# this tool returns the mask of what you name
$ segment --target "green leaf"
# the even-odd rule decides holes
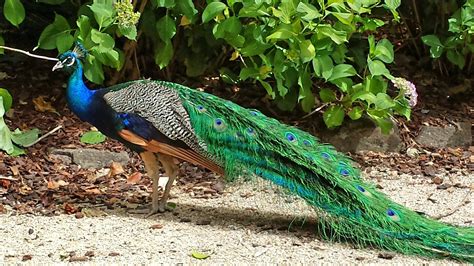
[[[31,145],[35,142],[37,141],[39,134],[39,129],[35,128],[30,130],[22,131],[21,130],[17,128],[14,132],[11,133],[11,138],[14,143],[21,146],[26,147],[30,146]]]
[[[328,128],[331,128],[339,126],[342,124],[345,115],[343,107],[339,105],[333,105],[326,109],[323,115],[323,118],[325,123]]]
[[[56,39],[56,46],[58,50],[59,53],[61,53],[65,52],[71,48],[74,42],[74,37],[70,34],[65,32],[63,33],[58,35]]]
[[[196,259],[200,259],[201,260],[206,259],[211,255],[209,254],[208,254],[196,251],[193,251],[191,254],[192,257]]]
[[[388,69],[386,67],[384,63],[378,60],[372,60],[368,59],[368,67],[370,72],[372,76],[377,76],[382,75],[390,79],[393,79],[393,77],[390,73]]]
[[[305,15],[301,17],[302,19],[307,21],[311,21],[322,16],[314,5],[308,3],[300,2],[299,3],[296,9],[297,12],[305,14]]]
[[[315,57],[316,53],[314,45],[312,44],[310,40],[305,40],[299,43],[300,50],[300,56],[303,63],[305,63],[310,61]]]
[[[397,114],[405,116],[407,120],[410,120],[411,114],[411,108],[410,108],[408,100],[406,98],[402,98],[402,99],[395,101],[395,105],[393,108],[394,110]]]
[[[170,16],[166,15],[165,15],[157,22],[156,27],[159,35],[161,39],[162,40],[166,42],[170,40],[176,33],[176,26],[175,22]]]
[[[15,157],[22,155],[25,155],[26,154],[25,150],[20,148],[14,144],[13,145],[13,151],[9,153],[10,156]]]
[[[385,118],[381,117],[371,114],[371,112],[368,112],[370,118],[380,127],[383,134],[389,134],[393,126],[393,122],[388,118]]]
[[[378,93],[376,96],[375,101],[374,103],[376,108],[380,110],[383,110],[392,108],[395,104],[391,97],[385,93]]]
[[[388,7],[394,17],[394,18],[397,22],[399,19],[399,15],[397,11],[396,10],[400,5],[401,4],[401,0],[385,0],[385,6]]]
[[[5,88],[0,88],[0,97],[2,98],[4,111],[6,112],[10,109],[12,105],[13,99],[11,95],[8,91],[9,90],[3,89]]]
[[[344,78],[340,78],[332,80],[330,82],[338,87],[342,92],[346,92],[351,88],[353,87],[353,83],[352,79],[347,77],[342,77]]]
[[[5,42],[2,36],[0,36],[0,46],[4,46],[5,44]],[[4,49],[2,48],[0,48],[0,54],[4,54]]]
[[[119,28],[120,33],[126,37],[131,40],[136,40],[137,34],[137,29],[135,25],[128,26],[124,26],[120,24],[119,24],[118,28]]]
[[[193,20],[194,16],[199,12],[196,9],[192,0],[178,0],[176,6],[180,12],[186,16],[189,20]]]
[[[442,55],[443,51],[443,46],[440,41],[439,38],[435,35],[426,35],[422,37],[422,42],[429,46],[430,46],[430,56],[433,58],[438,58]]]
[[[173,8],[175,5],[175,0],[155,0],[157,4],[158,7],[171,8]],[[180,1],[182,0],[177,0]]]
[[[11,140],[11,133],[4,120],[3,117],[5,113],[5,109],[4,109],[2,96],[0,96],[0,149],[5,151],[9,154],[11,154],[14,150],[14,146]]]
[[[296,34],[290,27],[280,27],[274,32],[265,38],[268,40],[273,39],[289,39],[295,36],[297,36],[297,32]],[[287,24],[283,24],[281,25],[285,25]]]
[[[155,63],[160,67],[158,68],[162,69],[168,65],[172,58],[174,53],[173,48],[172,42],[168,40],[168,41],[163,44],[163,46],[159,47],[155,55]]]
[[[351,13],[343,12],[328,12],[337,18],[338,20],[344,24],[348,25],[352,25],[354,17],[355,16]]]
[[[337,65],[333,68],[332,73],[328,81],[332,81],[340,78],[353,76],[357,73],[355,69],[352,65],[346,64],[341,64]]]
[[[94,0],[93,4],[88,6],[92,11],[97,22],[99,26],[99,29],[106,27],[112,24],[113,22],[113,2],[110,0],[105,0],[97,1],[99,0]]]
[[[64,3],[65,0],[36,0],[36,2],[44,3],[52,5],[58,5]]]
[[[265,89],[268,95],[273,99],[275,99],[275,95],[276,96],[274,91],[272,87],[268,82],[262,80],[258,80]]]
[[[89,47],[86,42],[89,41],[88,38],[90,35],[91,30],[92,28],[90,24],[90,20],[89,17],[82,15],[81,15],[76,22],[77,27],[78,25],[79,31],[79,38],[83,43],[87,47]]]
[[[369,104],[375,103],[376,97],[373,93],[365,91],[358,91],[351,96],[351,101],[353,102],[360,99],[365,101]]]
[[[391,9],[395,9],[394,10],[398,8],[401,4],[401,0],[385,0],[385,4]]]
[[[39,38],[37,47],[49,50],[57,48],[57,38],[62,35],[68,34],[69,36],[70,27],[67,21],[63,16],[56,14],[54,22],[49,25],[44,29]],[[62,47],[64,43],[60,42],[60,44]],[[64,42],[66,37],[63,36],[64,40]]]
[[[228,83],[229,84],[237,84],[239,81],[239,77],[227,67],[223,67],[219,69],[220,76],[224,82]]]
[[[319,77],[322,77],[327,80],[331,77],[334,66],[332,59],[328,55],[324,55],[322,56],[318,56],[313,59],[312,63],[315,74]]]
[[[394,59],[394,53],[393,46],[390,41],[386,39],[381,39],[377,44],[375,48],[374,54],[375,58],[379,59],[384,62],[387,63],[392,63]]]
[[[349,111],[348,115],[352,120],[356,120],[360,119],[363,113],[363,109],[361,107],[357,106],[353,108],[352,107],[351,111]]]
[[[224,3],[220,2],[212,2],[207,5],[202,14],[202,19],[203,23],[209,22],[209,21],[213,19],[228,7]]]
[[[5,17],[12,25],[17,26],[24,20],[25,16],[25,10],[23,5],[20,0],[5,0],[3,10],[4,8],[3,13]]]
[[[322,35],[330,38],[333,42],[337,44],[341,44],[348,41],[347,37],[347,33],[344,31],[340,31],[329,25],[323,24],[319,25],[316,29],[316,31],[318,35]]]
[[[234,37],[240,33],[242,26],[239,19],[237,17],[233,16],[226,19],[220,23],[215,26],[213,30],[213,33],[216,38],[225,38],[228,33],[229,37]]]
[[[81,136],[80,140],[82,143],[91,144],[96,144],[104,142],[106,140],[106,136],[100,132],[98,131],[89,131],[87,132]]]
[[[324,88],[319,91],[319,93],[320,99],[325,103],[332,102],[336,100],[336,95],[334,91],[330,89],[326,88]]]
[[[254,78],[258,77],[260,73],[258,69],[254,67],[245,67],[241,69],[239,76],[243,81],[247,80],[249,78]]]
[[[108,52],[109,49],[113,49],[115,45],[115,41],[114,41],[113,37],[106,33],[103,33],[95,29],[92,29],[91,34],[91,39],[95,44],[99,45],[99,51],[104,53]]]
[[[94,55],[90,54],[89,54],[86,59],[85,69],[84,74],[88,80],[89,80],[97,84],[101,84],[104,80],[104,74],[102,64],[96,59]]]
[[[459,69],[463,69],[465,65],[465,58],[462,54],[455,50],[448,50],[446,55],[449,61],[459,67]]]
[[[307,71],[303,71],[300,75],[298,79],[298,84],[300,88],[298,99],[301,103],[301,108],[302,106],[303,111],[308,113],[311,111],[315,104],[315,98],[312,92],[311,87],[312,84],[310,75]]]

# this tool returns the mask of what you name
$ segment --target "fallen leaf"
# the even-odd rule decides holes
[[[89,257],[85,256],[71,256],[69,260],[69,262],[81,262],[88,261],[89,259]]]
[[[151,229],[162,229],[163,227],[163,225],[161,224],[153,224],[155,225],[151,225],[150,228]]]
[[[208,254],[196,251],[193,251],[191,254],[192,257],[197,259],[204,260],[202,259],[206,259],[211,255],[209,254]]]
[[[11,181],[9,180],[0,179],[0,186],[7,189],[10,187],[11,183]]]
[[[47,188],[50,189],[56,190],[57,189],[60,187],[69,185],[69,183],[63,180],[54,181],[50,180],[49,182],[48,180]]]
[[[23,255],[22,257],[22,261],[27,261],[32,259],[32,255]]]
[[[111,252],[107,255],[113,257],[118,256],[121,254],[117,252]]]
[[[112,162],[111,166],[110,167],[111,171],[110,174],[111,176],[115,176],[121,174],[125,172],[121,164],[117,162]]]
[[[85,192],[89,194],[92,194],[99,195],[103,193],[97,188],[93,188],[91,189],[86,189]]]
[[[94,251],[87,251],[84,256],[91,257],[95,256],[95,255]]]
[[[108,214],[99,209],[85,208],[84,208],[80,211],[87,217],[102,217],[107,215]]]
[[[142,174],[140,172],[136,172],[134,173],[127,178],[127,184],[136,184],[141,180]]]
[[[19,193],[23,195],[25,195],[30,194],[28,193],[32,190],[31,187],[30,187],[25,184],[23,184],[19,189]]]
[[[66,214],[72,214],[77,212],[79,210],[72,204],[68,203],[64,203],[63,208],[64,206],[64,210]]]
[[[59,115],[59,114],[54,107],[52,107],[51,103],[45,100],[45,96],[39,96],[35,98],[32,101],[36,110],[40,112],[50,112],[55,113]]]
[[[18,166],[10,166],[10,170],[12,171],[13,176],[15,176],[19,175],[19,171]]]

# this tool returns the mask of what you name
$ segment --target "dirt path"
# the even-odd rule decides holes
[[[174,194],[180,196],[172,200],[178,205],[173,212],[146,218],[141,215],[131,215],[117,209],[103,217],[86,217],[81,219],[64,215],[51,217],[24,215],[0,215],[0,264],[18,263],[25,259],[27,264],[50,263],[74,260],[96,262],[147,263],[157,262],[168,263],[293,263],[297,262],[340,263],[426,264],[455,263],[457,262],[433,260],[370,249],[356,249],[349,245],[322,241],[311,227],[315,213],[303,203],[266,183],[254,181],[246,184],[235,184],[227,188],[224,196],[214,199],[194,199],[179,193],[179,188],[175,188]],[[446,189],[440,189],[425,178],[413,177],[406,175],[394,176],[390,171],[372,170],[366,176],[382,179],[376,182],[395,200],[412,208],[434,216],[451,212],[452,208],[457,208],[464,201],[469,200],[457,211],[441,220],[471,227],[474,223],[474,197],[468,194],[474,184],[474,175],[460,173],[448,177],[459,185]],[[201,261],[190,256],[195,250],[210,255],[206,260]]]

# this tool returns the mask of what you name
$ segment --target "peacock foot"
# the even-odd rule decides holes
[[[154,215],[159,213],[163,213],[167,211],[173,211],[174,207],[170,206],[167,201],[159,201],[158,204],[153,204],[151,207],[149,212],[146,216],[146,218],[147,218]]]

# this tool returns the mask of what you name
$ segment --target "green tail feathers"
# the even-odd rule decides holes
[[[324,211],[327,215],[322,215],[319,224],[321,232],[325,232],[328,239],[348,239],[360,246],[374,246],[409,254],[417,254],[434,257],[449,257],[460,260],[474,262],[474,228],[453,226],[427,218],[392,201],[373,187],[360,179],[360,172],[352,166],[350,159],[334,150],[330,145],[320,143],[317,138],[303,131],[280,123],[276,120],[265,116],[258,111],[245,109],[233,103],[208,94],[199,92],[171,83],[162,84],[177,89],[183,104],[190,116],[192,125],[198,138],[206,144],[207,156],[224,166],[227,177],[236,177],[244,170],[257,175],[287,189],[303,198],[316,209]]]

